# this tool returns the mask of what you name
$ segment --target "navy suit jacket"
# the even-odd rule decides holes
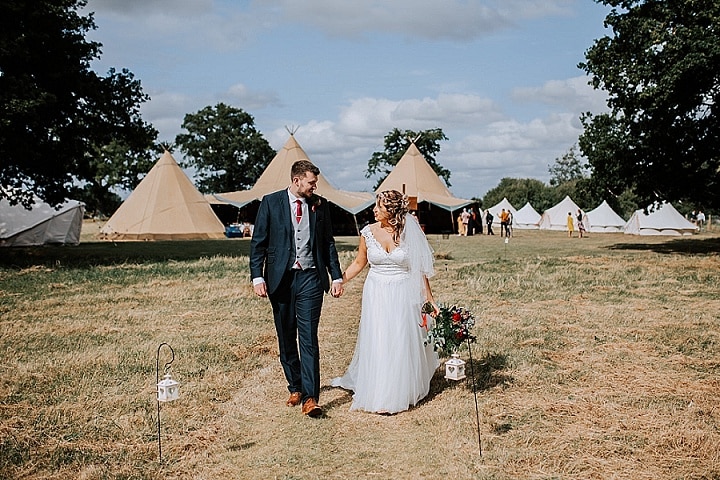
[[[251,279],[261,277],[265,278],[268,294],[274,293],[286,272],[290,270],[295,260],[294,225],[291,218],[288,193],[286,189],[264,196],[259,207],[251,241],[250,264]],[[315,264],[318,271],[322,287],[326,293],[330,286],[328,274],[335,280],[343,277],[333,236],[328,201],[314,194],[308,201],[308,211],[310,223],[310,246]]]

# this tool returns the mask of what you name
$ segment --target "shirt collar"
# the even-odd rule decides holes
[[[304,198],[295,196],[290,190],[289,188],[287,189],[289,200],[290,200],[290,204],[293,204],[297,201],[295,200],[300,200],[302,204],[306,203],[305,199]]]

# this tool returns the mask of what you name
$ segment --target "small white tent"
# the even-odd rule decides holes
[[[500,226],[500,212],[504,209],[511,212],[513,216],[513,226],[515,223],[514,219],[517,213],[517,211],[513,205],[504,197],[500,202],[493,206],[488,209],[493,216],[493,227],[495,228]]]
[[[575,218],[579,209],[576,203],[567,195],[564,199],[554,206],[545,211],[541,216],[539,224],[539,229],[560,230],[567,230],[567,218],[569,213]]]
[[[74,200],[69,200],[59,206],[57,210],[36,197],[30,211],[20,204],[11,205],[7,199],[0,200],[0,246],[28,246],[50,244],[64,244],[75,245],[79,243],[85,204]]]
[[[514,221],[512,226],[517,229],[538,229],[541,216],[532,206],[528,201],[524,206],[515,213],[513,217]]]
[[[663,203],[655,210],[649,214],[645,214],[642,210],[636,210],[624,228],[624,234],[643,235],[665,235],[674,236],[691,235],[697,231],[697,226],[686,220],[670,203]]]
[[[604,199],[603,202],[596,208],[586,213],[588,226],[587,230],[590,232],[603,233],[619,233],[623,231],[626,221],[615,212]]]

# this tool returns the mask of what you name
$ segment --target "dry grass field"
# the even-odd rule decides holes
[[[332,377],[342,374],[352,355],[359,316],[362,277],[352,281],[341,299],[326,297],[321,323],[322,419],[310,419],[284,404],[287,394],[279,364],[269,302],[255,297],[249,283],[247,239],[196,242],[103,243],[92,240],[97,224],[87,224],[81,246],[2,250],[0,258],[0,478],[37,479],[438,479],[720,479],[720,231],[681,238],[593,234],[583,239],[568,239],[563,232],[518,231],[506,245],[500,237],[430,237],[438,258],[433,287],[438,301],[465,305],[475,313],[478,342],[471,346],[473,381],[449,382],[437,371],[429,397],[412,410],[389,417],[350,411],[350,393],[327,386]],[[158,462],[157,405],[155,400],[156,350],[163,341],[174,348],[173,376],[182,383],[180,400],[162,405],[162,463]],[[343,237],[337,240],[345,266],[352,260],[357,238]],[[473,383],[476,388],[482,456],[479,449]]]

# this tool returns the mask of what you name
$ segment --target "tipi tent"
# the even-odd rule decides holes
[[[645,235],[669,235],[674,236],[691,235],[697,231],[697,226],[686,220],[670,203],[663,203],[655,210],[651,214],[646,214],[641,210],[636,210],[624,227],[624,234]]]
[[[193,184],[169,152],[165,152],[158,161],[103,227],[100,232],[101,238],[113,240],[180,240],[225,238],[225,228],[214,213],[209,203]]]
[[[500,202],[493,206],[489,208],[490,211],[493,216],[493,227],[499,227],[501,222],[499,217],[500,213],[503,209],[512,213],[513,219],[513,225],[515,225],[515,218],[517,211],[513,205],[504,197]]]
[[[75,245],[79,243],[85,204],[74,200],[69,200],[59,206],[57,210],[36,197],[30,211],[20,204],[11,205],[7,199],[0,200],[0,246],[28,246],[50,244],[66,244]]]
[[[528,201],[524,206],[515,213],[513,217],[513,226],[517,229],[538,229],[541,216],[532,206]]]
[[[284,146],[276,155],[266,168],[253,187],[248,190],[206,195],[211,204],[227,204],[240,208],[253,201],[260,201],[264,195],[286,188],[290,182],[290,173],[293,163],[302,159],[310,159],[296,140],[292,133]],[[374,203],[374,196],[367,192],[350,192],[337,189],[321,174],[318,179],[316,194],[326,199],[346,211],[354,215],[363,210]]]
[[[410,197],[417,197],[417,203],[427,202],[451,212],[455,210],[471,204],[472,201],[454,197],[418,149],[415,144],[411,143],[408,149],[378,188],[377,192],[393,189],[404,193]]]
[[[603,202],[596,208],[586,213],[588,226],[587,230],[590,232],[603,233],[619,233],[623,231],[626,221],[615,212],[604,199]]]
[[[569,212],[575,219],[575,217],[579,208],[568,195],[564,199],[554,206],[545,211],[541,216],[539,224],[539,229],[560,230],[567,230],[567,217]]]

